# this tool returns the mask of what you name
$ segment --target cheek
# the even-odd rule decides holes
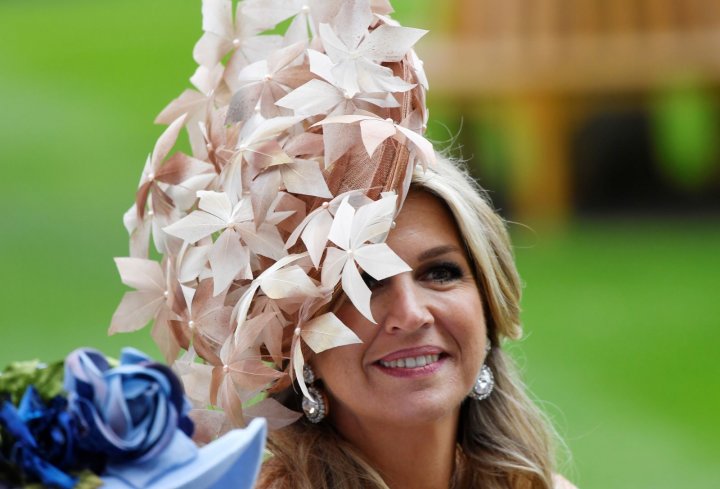
[[[347,345],[329,349],[316,355],[312,363],[318,378],[322,379],[325,385],[332,390],[334,386],[353,375],[353,370],[358,369],[361,359],[361,350],[357,347],[363,345]]]

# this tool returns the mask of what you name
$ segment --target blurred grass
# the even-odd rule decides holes
[[[80,345],[92,345],[114,355],[126,343],[156,353],[147,331],[108,339],[106,329],[123,292],[111,257],[127,255],[127,244],[121,216],[131,203],[144,160],[163,128],[150,123],[166,103],[185,88],[194,69],[191,48],[200,34],[200,2],[118,0],[112,3],[76,0],[62,2],[5,0],[0,5],[0,142],[2,165],[0,201],[0,265],[4,282],[0,302],[0,363],[37,357],[49,360],[59,358]],[[717,487],[720,425],[716,420],[720,407],[718,352],[720,305],[717,296],[720,284],[720,227],[718,222],[656,222],[579,222],[560,235],[514,228],[519,267],[527,285],[523,304],[527,338],[512,349],[525,369],[528,383],[554,417],[575,458],[567,473],[584,489]],[[418,18],[432,3],[397,2],[399,20],[411,25],[424,25]]]

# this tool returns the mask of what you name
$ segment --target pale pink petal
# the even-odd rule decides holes
[[[317,285],[308,277],[304,270],[296,265],[294,265],[279,270],[263,278],[260,282],[260,287],[267,296],[272,299],[279,299],[292,297],[309,296],[318,296]]]
[[[214,66],[225,56],[232,47],[230,40],[222,37],[210,32],[205,32],[195,45],[193,51],[193,58],[198,64],[206,66]]]
[[[178,274],[178,282],[189,282],[197,279],[201,272],[205,267],[207,262],[210,245],[205,245],[203,246],[192,246],[188,248],[182,258]]]
[[[328,349],[351,344],[362,343],[362,340],[334,314],[330,312],[317,317],[302,325],[301,331],[301,335],[306,344],[317,354]]]
[[[206,96],[195,90],[190,89],[186,89],[179,97],[175,99],[159,113],[154,122],[158,124],[169,124],[184,114],[190,113],[198,107],[202,107],[206,102],[207,100]]]
[[[242,239],[255,254],[265,256],[277,260],[287,255],[282,238],[275,225],[264,223],[256,230],[254,223],[245,223],[236,227],[240,233]]]
[[[264,221],[272,204],[280,191],[279,189],[282,182],[282,177],[279,168],[271,168],[256,176],[252,181],[250,185],[251,199],[253,215],[258,217],[256,224],[262,224]]]
[[[303,373],[303,369],[305,361],[302,352],[300,341],[300,337],[297,335],[293,342],[292,349],[292,363],[295,379],[297,381],[300,388],[305,397],[310,398],[312,397],[309,392],[305,383]]]
[[[387,244],[383,243],[367,245],[357,249],[353,256],[362,269],[374,278],[378,280],[382,280],[386,278],[403,272],[407,272],[412,270]]]
[[[173,121],[161,135],[157,141],[153,150],[152,157],[152,168],[157,169],[175,143],[179,134],[179,132],[185,124],[186,116],[182,115]]]
[[[325,258],[322,265],[321,276],[321,280],[323,287],[332,291],[340,279],[343,268],[350,257],[347,252],[333,247],[327,248],[327,250]]]
[[[270,355],[277,366],[281,366],[283,362],[282,339],[285,322],[281,317],[281,313],[278,311],[268,322],[265,327],[261,332],[261,340],[267,349]]]
[[[230,38],[234,35],[232,8],[232,4],[230,0],[203,0],[202,5],[202,23],[203,31],[213,33],[223,37]]]
[[[373,17],[368,0],[347,0],[342,2],[342,6],[333,19],[333,27],[345,46],[354,51],[366,35],[367,37],[368,29],[373,19]]]
[[[436,161],[435,151],[431,143],[421,135],[407,128],[401,126],[397,126],[397,129],[405,135],[418,148],[423,159],[424,164],[434,165]]]
[[[140,291],[130,291],[125,293],[118,307],[113,315],[108,333],[112,335],[119,332],[130,332],[138,330],[142,328],[154,317],[165,302],[165,298],[162,294],[158,295],[156,292]]]
[[[151,335],[167,364],[172,365],[177,358],[180,351],[180,346],[175,337],[170,329],[168,321],[172,313],[166,308],[161,308],[153,323],[151,331]]]
[[[343,268],[342,277],[342,286],[343,290],[358,311],[370,321],[375,323],[370,306],[371,292],[363,280],[355,264],[354,260],[348,260]]]
[[[234,385],[246,391],[258,391],[264,388],[270,383],[282,377],[285,374],[267,366],[259,359],[247,359],[229,364],[229,374],[232,379]]]
[[[380,15],[388,15],[394,12],[389,0],[370,0],[371,8],[373,13]]]
[[[355,249],[367,241],[370,241],[385,234],[390,230],[396,211],[397,196],[393,192],[392,194],[386,194],[381,198],[368,204],[362,206],[357,209],[352,223],[351,234],[351,247]]]
[[[379,145],[391,136],[395,135],[396,131],[395,125],[392,121],[388,121],[380,119],[368,119],[360,122],[363,145],[371,158],[372,156]]]
[[[328,57],[335,63],[339,62],[349,55],[349,49],[342,41],[328,24],[322,23],[319,26],[319,34]]]
[[[140,290],[144,290],[162,293],[166,288],[165,277],[159,263],[153,260],[123,257],[116,257],[115,261],[123,283],[129,286]]]
[[[313,79],[294,90],[276,102],[277,105],[286,108],[291,109],[298,115],[307,115],[326,114],[334,107],[340,103],[344,98],[335,87],[321,80]]]
[[[223,411],[217,410],[195,408],[189,412],[189,416],[193,421],[195,427],[192,438],[194,442],[202,446],[203,445],[210,443],[230,430],[232,427],[227,417]]]
[[[399,27],[383,24],[372,31],[366,40],[362,43],[361,50],[362,54],[368,58],[378,63],[392,61],[401,61],[408,52],[417,41],[429,31],[419,29],[404,27]]]
[[[376,92],[405,92],[415,87],[415,85],[407,82],[401,78],[393,75],[393,71],[388,68],[361,57],[356,59],[355,62],[357,72],[358,84],[362,91],[371,93]]]
[[[260,98],[263,89],[263,85],[260,81],[241,86],[233,96],[227,114],[227,123],[233,123],[249,119],[255,113],[255,109]]]
[[[264,329],[264,327],[276,317],[276,313],[272,312],[265,312],[247,320],[241,327],[236,329],[234,338],[234,342],[238,351],[242,352],[249,349],[255,348],[259,346],[259,336]]]
[[[277,430],[287,426],[293,423],[302,417],[302,413],[288,409],[275,399],[266,396],[266,398],[244,410],[246,418],[251,419],[257,417],[262,417],[266,419],[270,430]]]
[[[302,233],[302,240],[306,247],[310,256],[314,266],[318,269],[328,238],[329,233],[333,222],[332,216],[326,211],[316,214],[314,218],[309,220],[305,228]]]
[[[351,242],[352,221],[356,210],[349,204],[347,196],[340,205],[334,216],[333,223],[328,236],[328,239],[344,250],[350,250]]]
[[[233,206],[227,193],[211,191],[198,191],[197,195],[199,199],[198,208],[226,222],[230,222]]]
[[[264,22],[270,25],[275,25],[298,13],[299,9],[292,0],[246,0],[243,4],[243,13],[252,19],[256,23]]]
[[[294,163],[281,166],[280,171],[282,175],[282,180],[289,192],[297,194],[317,196],[323,198],[331,198],[332,195],[317,162],[313,160],[295,159]]]
[[[171,235],[182,239],[187,242],[192,243],[196,242],[228,226],[226,221],[202,211],[194,211],[194,212],[169,226],[164,227],[162,230]]]
[[[209,405],[209,388],[212,376],[212,366],[195,362],[190,362],[183,365],[180,375],[186,395],[193,401],[200,405]]]
[[[235,278],[241,271],[245,270],[249,262],[249,254],[246,248],[240,242],[240,235],[232,229],[226,229],[220,236],[213,245],[208,256],[214,279],[214,288],[213,295],[217,296],[230,285]]]
[[[310,71],[326,80],[332,84],[335,84],[335,80],[332,71],[334,64],[330,58],[326,55],[317,51],[310,49],[307,51],[310,64]]]

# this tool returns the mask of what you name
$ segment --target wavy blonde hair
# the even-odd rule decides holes
[[[451,485],[453,489],[467,489],[481,487],[485,489],[551,489],[554,464],[553,431],[546,419],[529,398],[510,357],[502,350],[500,340],[504,338],[517,338],[521,337],[520,312],[521,283],[515,264],[505,223],[493,210],[484,191],[459,164],[441,157],[436,166],[424,172],[419,168],[413,175],[411,189],[430,193],[442,200],[453,214],[470,257],[486,311],[488,334],[492,347],[486,362],[494,372],[495,386],[492,396],[481,402],[467,399],[463,402],[457,434],[457,451],[455,471]],[[303,418],[290,426],[271,434],[267,443],[273,457],[264,464],[259,487],[270,489],[389,489],[381,477],[349,443],[326,421],[314,426]],[[290,408],[299,409],[300,396],[288,390],[284,401]]]

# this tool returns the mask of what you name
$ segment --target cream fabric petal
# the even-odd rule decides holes
[[[430,142],[425,138],[419,134],[409,129],[399,126],[398,125],[398,130],[408,137],[418,149],[423,159],[424,164],[434,165],[436,161],[435,151]]]
[[[202,16],[203,20],[202,25],[204,31],[213,33],[225,37],[232,37],[234,33],[232,18],[232,4],[230,0],[203,0],[202,5]]]
[[[303,269],[295,265],[282,269],[264,278],[260,281],[260,287],[267,296],[272,299],[280,299],[292,297],[313,296],[318,296],[317,287],[313,281],[307,275]]]
[[[415,43],[429,31],[404,27],[396,27],[383,24],[371,32],[367,39],[362,45],[362,52],[367,58],[377,62],[400,61],[410,50]]]
[[[121,302],[113,315],[108,333],[112,335],[119,332],[130,332],[138,330],[144,327],[157,313],[165,301],[164,296],[155,292],[147,291],[130,291],[125,293]]]
[[[251,419],[258,417],[265,418],[268,422],[268,429],[275,430],[285,427],[293,423],[302,417],[302,413],[288,409],[276,400],[270,397],[267,397],[259,402],[245,409],[244,412],[246,418]]]
[[[167,155],[176,142],[179,132],[185,123],[186,116],[182,115],[172,122],[161,135],[154,147],[152,155],[152,166],[156,171],[163,160]]]
[[[366,272],[377,280],[382,280],[388,277],[413,270],[386,244],[382,243],[363,246],[354,253],[354,257],[358,265]]]
[[[182,219],[170,225],[163,228],[164,232],[182,239],[187,242],[194,243],[228,226],[226,221],[206,212],[200,211],[195,211]]]
[[[315,318],[302,325],[301,331],[301,335],[306,344],[317,354],[331,348],[352,344],[362,343],[362,340],[333,313],[329,312]]]
[[[383,234],[387,233],[390,229],[396,210],[397,196],[393,194],[384,196],[378,200],[362,206],[357,209],[353,220],[351,233],[352,237],[351,245],[353,249],[356,249],[364,243],[370,241]]]
[[[321,80],[314,79],[292,91],[287,95],[276,102],[277,105],[291,109],[298,115],[308,115],[324,114],[344,100],[344,97],[339,93],[337,89],[330,84]]]
[[[282,180],[289,192],[304,195],[310,195],[325,198],[331,198],[332,194],[328,188],[317,162],[312,160],[295,159],[294,163],[280,166],[280,171],[282,175]]]
[[[233,208],[232,204],[227,194],[223,192],[207,191],[201,191],[196,192],[199,199],[198,208],[210,214],[227,223],[231,222],[231,216]]]
[[[352,223],[355,212],[355,209],[349,204],[347,196],[342,202],[336,212],[333,221],[328,237],[328,239],[344,250],[350,250],[351,240]]]
[[[326,255],[322,265],[321,274],[321,280],[323,287],[332,291],[339,281],[344,267],[349,258],[348,252],[332,247],[329,248],[327,248]]]
[[[239,273],[245,269],[249,261],[249,256],[248,252],[240,242],[240,237],[238,233],[231,229],[226,229],[220,236],[212,246],[208,254],[211,269],[213,273],[214,281],[214,286],[213,295],[217,296],[228,287]]]
[[[115,261],[123,283],[139,290],[145,290],[157,292],[163,292],[166,288],[166,283],[163,271],[158,262],[152,260],[133,258],[117,257]]]
[[[307,249],[315,268],[319,268],[321,258],[328,240],[328,237],[333,220],[328,211],[316,214],[313,219],[309,220],[302,233],[302,240]]]
[[[379,145],[387,139],[395,135],[396,131],[395,126],[393,122],[380,119],[367,119],[360,122],[363,145],[371,158],[372,156]]]
[[[297,381],[299,386],[305,397],[312,398],[305,383],[303,375],[303,369],[305,361],[302,352],[300,339],[297,335],[293,341],[291,354],[292,360],[292,367],[296,381]]]
[[[254,223],[245,223],[236,226],[242,239],[253,252],[260,255],[277,260],[281,259],[287,255],[282,238],[275,226],[268,224],[263,224],[256,230]]]
[[[363,280],[353,260],[348,259],[343,268],[341,281],[343,290],[358,311],[370,321],[376,323],[372,315],[370,306],[371,292]]]
[[[334,64],[332,60],[325,54],[309,48],[307,51],[311,72],[319,76],[331,84],[335,84],[335,80],[332,71]]]

